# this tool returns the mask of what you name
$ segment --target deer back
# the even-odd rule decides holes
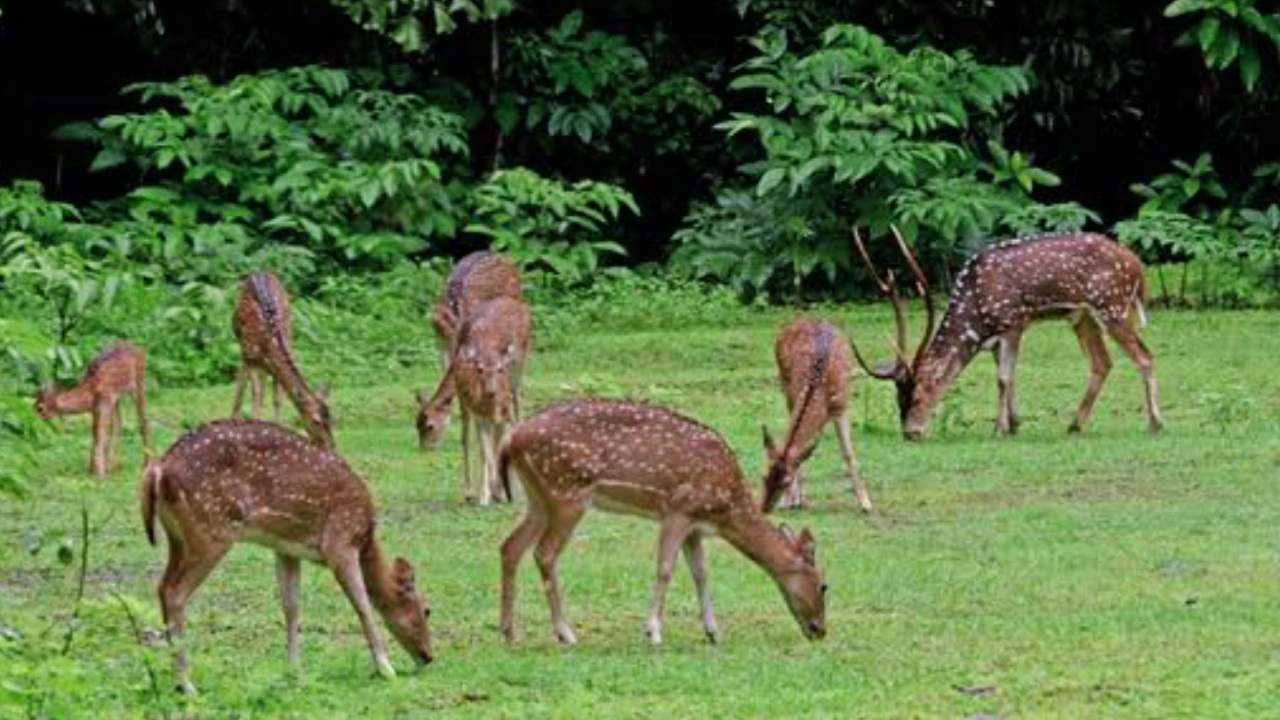
[[[499,297],[482,304],[464,322],[458,334],[450,370],[454,375],[455,389],[460,399],[473,411],[488,417],[509,416],[514,396],[513,375],[521,372],[532,341],[532,316],[525,301],[508,297]]]
[[[175,442],[162,458],[148,465],[142,492],[144,519],[150,538],[154,536],[154,517],[158,514],[169,529],[178,531],[180,537],[195,533],[228,541],[247,540],[311,559],[320,559],[326,546],[336,542],[361,548],[372,537],[374,518],[373,500],[365,484],[340,457],[277,425],[255,420],[221,420],[198,427]]]
[[[735,511],[755,512],[754,503],[734,454],[715,430],[664,408],[633,401],[594,399],[576,399],[555,404],[517,426],[510,437],[508,453],[526,483],[536,483],[538,493],[550,501],[591,497],[594,504],[606,509],[658,518],[677,511],[699,520],[719,519]]]
[[[81,380],[75,387],[60,391],[50,387],[41,389],[36,396],[36,410],[43,417],[47,419],[63,413],[87,412],[100,395],[115,395],[131,392],[145,382],[146,355],[144,351],[127,341],[117,341],[108,345],[95,356],[87,366]]]
[[[820,318],[801,316],[787,322],[775,342],[775,357],[789,415],[788,425],[782,446],[777,446],[767,429],[763,430],[767,467],[764,483],[764,508],[769,511],[794,480],[796,470],[814,450],[818,437],[828,420],[845,412],[849,397],[849,378],[852,366],[852,357],[846,337],[832,323]]]
[[[1130,250],[1102,234],[1074,233],[1009,240],[990,246],[971,259],[958,274],[944,316],[930,345],[920,371],[922,383],[929,375],[942,376],[957,362],[961,364],[1006,332],[1016,331],[1040,319],[1087,313],[1104,325],[1126,321],[1135,309],[1140,312],[1147,293],[1143,264]]]
[[[432,324],[439,337],[451,342],[462,323],[483,303],[501,297],[522,299],[522,278],[517,268],[509,258],[486,251],[477,251],[462,258],[450,273],[444,293],[433,310]]]

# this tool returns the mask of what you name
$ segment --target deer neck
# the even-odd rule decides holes
[[[360,556],[360,565],[370,600],[379,613],[385,617],[392,609],[396,594],[388,563],[377,539],[371,537],[366,547],[362,549]]]
[[[86,412],[93,408],[97,394],[89,383],[83,382],[75,387],[55,393],[53,405],[58,414],[72,414]]]
[[[754,505],[740,507],[732,516],[730,521],[717,529],[718,534],[764,570],[776,581],[780,581],[803,564],[803,560],[791,542],[758,511]]]
[[[983,338],[979,330],[981,320],[953,305],[944,317],[937,331],[930,340],[915,371],[917,382],[916,397],[918,402],[924,402],[931,407],[954,381],[981,349]]]
[[[450,363],[448,369],[442,377],[436,389],[425,405],[428,412],[440,412],[451,404],[456,394],[456,357]]]

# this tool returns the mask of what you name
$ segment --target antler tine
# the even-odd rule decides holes
[[[895,324],[896,343],[893,349],[898,361],[905,364],[906,322],[904,303],[897,289],[897,282],[892,270],[887,271],[885,278],[881,278],[869,256],[856,225],[853,232],[856,247],[874,280],[881,290],[890,300],[894,314]],[[859,359],[865,370],[872,374],[866,363]],[[857,353],[855,347],[855,358]]]
[[[853,230],[855,245],[862,259],[874,281],[883,293],[888,294],[892,291],[889,284],[882,280],[872,261],[866,249],[856,225]]]
[[[916,289],[924,301],[926,312],[926,319],[925,330],[911,366],[913,370],[919,365],[935,329],[936,312],[933,298],[926,277],[913,254],[895,225],[891,224],[890,228],[899,247],[915,276]]]

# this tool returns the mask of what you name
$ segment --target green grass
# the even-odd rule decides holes
[[[437,662],[419,673],[397,648],[398,680],[376,680],[354,616],[329,573],[311,565],[303,573],[303,670],[287,671],[271,554],[250,545],[233,551],[189,605],[189,640],[198,698],[185,702],[170,695],[167,652],[135,643],[116,593],[132,599],[145,627],[159,627],[154,591],[165,551],[146,545],[135,505],[140,453],[128,409],[125,469],[104,483],[87,478],[88,420],[79,416],[37,453],[31,499],[3,501],[0,534],[0,629],[21,630],[27,643],[59,646],[75,592],[76,567],[59,565],[53,548],[63,536],[77,537],[82,503],[94,524],[85,604],[68,663],[46,662],[29,678],[14,665],[0,671],[0,716],[22,717],[24,697],[48,717],[140,717],[170,712],[186,717],[418,717],[441,710],[453,717],[1255,718],[1275,714],[1280,661],[1280,412],[1280,321],[1265,312],[1156,312],[1145,336],[1158,357],[1166,432],[1147,435],[1137,372],[1120,357],[1084,435],[1064,433],[1084,385],[1086,365],[1066,324],[1037,325],[1024,341],[1019,375],[1023,430],[1015,439],[996,439],[994,361],[983,355],[967,370],[918,445],[900,440],[890,386],[859,378],[853,407],[856,447],[878,511],[863,517],[840,478],[837,446],[829,429],[807,469],[814,509],[778,515],[788,523],[812,527],[830,586],[827,640],[804,641],[768,576],[719,540],[709,547],[713,591],[725,641],[710,647],[702,638],[692,586],[683,564],[670,591],[665,646],[649,648],[642,632],[655,565],[656,524],[601,512],[588,514],[560,564],[569,615],[581,642],[569,650],[556,645],[532,561],[521,566],[517,645],[508,647],[497,632],[498,546],[519,516],[521,505],[475,508],[460,500],[456,421],[441,452],[419,454],[412,428],[412,388],[433,385],[438,369],[360,373],[371,381],[342,385],[342,367],[315,344],[299,348],[303,370],[338,379],[334,402],[339,447],[376,490],[384,545],[418,563],[419,584],[430,596]],[[760,422],[780,434],[785,418],[772,363],[772,339],[787,312],[744,313],[738,318],[630,331],[622,321],[539,336],[526,384],[531,408],[580,391],[645,397],[674,406],[716,427],[735,449],[753,483],[760,476]],[[149,399],[161,450],[189,424],[227,414],[231,387],[159,391]],[[889,328],[887,307],[835,308],[830,313],[879,357]],[[426,326],[402,343],[430,348]],[[160,677],[161,700],[153,700],[147,668]]]

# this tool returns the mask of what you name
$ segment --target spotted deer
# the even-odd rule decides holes
[[[108,345],[89,364],[80,382],[73,388],[61,390],[51,387],[42,388],[35,397],[35,411],[46,420],[70,414],[92,412],[92,445],[89,470],[93,476],[102,477],[118,466],[122,424],[119,408],[120,400],[127,395],[133,398],[145,457],[151,453],[151,442],[146,417],[146,357],[143,350],[127,342],[121,341]]]
[[[431,323],[440,345],[442,368],[447,369],[452,353],[452,349],[456,334],[469,315],[485,302],[500,297],[523,299],[521,275],[512,261],[504,256],[482,250],[468,254],[458,261],[448,278],[444,294],[439,298],[431,313]]]
[[[278,425],[254,420],[221,420],[198,427],[175,442],[162,458],[147,463],[140,488],[141,511],[148,542],[155,545],[157,518],[166,533],[170,556],[158,592],[167,635],[176,646],[174,665],[181,691],[192,692],[184,646],[187,601],[234,545],[245,541],[275,550],[278,581],[286,625],[287,657],[291,665],[299,662],[298,632],[301,560],[308,560],[330,568],[358,616],[377,671],[387,678],[396,674],[372,618],[372,609],[381,614],[391,633],[419,664],[432,661],[427,602],[415,589],[413,567],[401,557],[389,565],[376,535],[376,509],[369,488],[339,456]]]
[[[556,561],[588,507],[646,517],[660,523],[657,575],[646,630],[651,643],[661,643],[665,597],[678,555],[683,549],[698,594],[704,631],[713,643],[720,636],[714,616],[702,543],[704,537],[718,535],[766,571],[775,582],[804,635],[813,640],[825,637],[825,583],[815,560],[815,540],[806,528],[797,535],[785,527],[775,527],[766,518],[748,488],[733,452],[716,432],[698,422],[661,407],[630,401],[578,398],[555,404],[517,426],[504,443],[499,455],[499,476],[508,485],[513,470],[527,493],[527,513],[501,546],[502,579],[500,628],[509,642],[514,639],[515,576],[522,557],[533,546],[557,639],[568,645],[577,640],[563,610]]]
[[[847,337],[830,322],[820,318],[801,316],[788,321],[775,341],[775,357],[789,415],[789,421],[783,445],[778,447],[766,428],[762,427],[766,456],[766,473],[763,485],[762,507],[766,513],[776,507],[799,507],[806,504],[799,467],[814,453],[821,432],[829,421],[835,425],[845,471],[862,509],[868,512],[872,510],[872,503],[858,468],[852,442],[852,432],[846,411],[849,403],[853,359]]]
[[[480,305],[460,328],[453,357],[445,381],[452,375],[454,391],[458,398],[463,420],[462,430],[464,495],[471,498],[471,459],[469,429],[473,423],[480,441],[481,473],[479,503],[486,506],[494,496],[512,499],[498,481],[497,470],[498,445],[512,422],[520,419],[520,398],[523,370],[532,342],[532,321],[528,306],[523,301],[502,296]]]
[[[904,438],[919,439],[944,392],[980,350],[991,349],[997,362],[998,396],[997,435],[1013,434],[1018,430],[1014,376],[1021,336],[1030,324],[1049,318],[1067,318],[1073,325],[1080,345],[1091,366],[1085,392],[1069,431],[1080,432],[1092,413],[1094,404],[1112,365],[1103,337],[1104,329],[1137,366],[1144,381],[1149,430],[1156,433],[1161,426],[1154,358],[1137,334],[1136,326],[1146,326],[1144,304],[1148,296],[1143,264],[1132,252],[1104,234],[1070,233],[1014,239],[989,246],[968,261],[957,276],[946,313],[934,334],[935,309],[925,276],[896,228],[892,229],[896,242],[916,278],[917,292],[925,298],[926,330],[912,362],[906,362],[905,308],[892,273],[883,279],[875,268],[856,228],[853,233],[857,249],[877,285],[890,299],[895,313],[897,359],[872,370],[853,345],[855,356],[868,375],[895,381]]]
[[[251,274],[243,281],[233,318],[233,330],[241,348],[242,364],[237,375],[232,417],[240,417],[245,383],[250,382],[255,416],[260,416],[262,407],[262,373],[273,378],[274,420],[280,420],[280,392],[282,386],[295,406],[311,439],[322,447],[333,449],[332,422],[324,391],[312,391],[293,359],[289,296],[279,278],[271,271]]]

